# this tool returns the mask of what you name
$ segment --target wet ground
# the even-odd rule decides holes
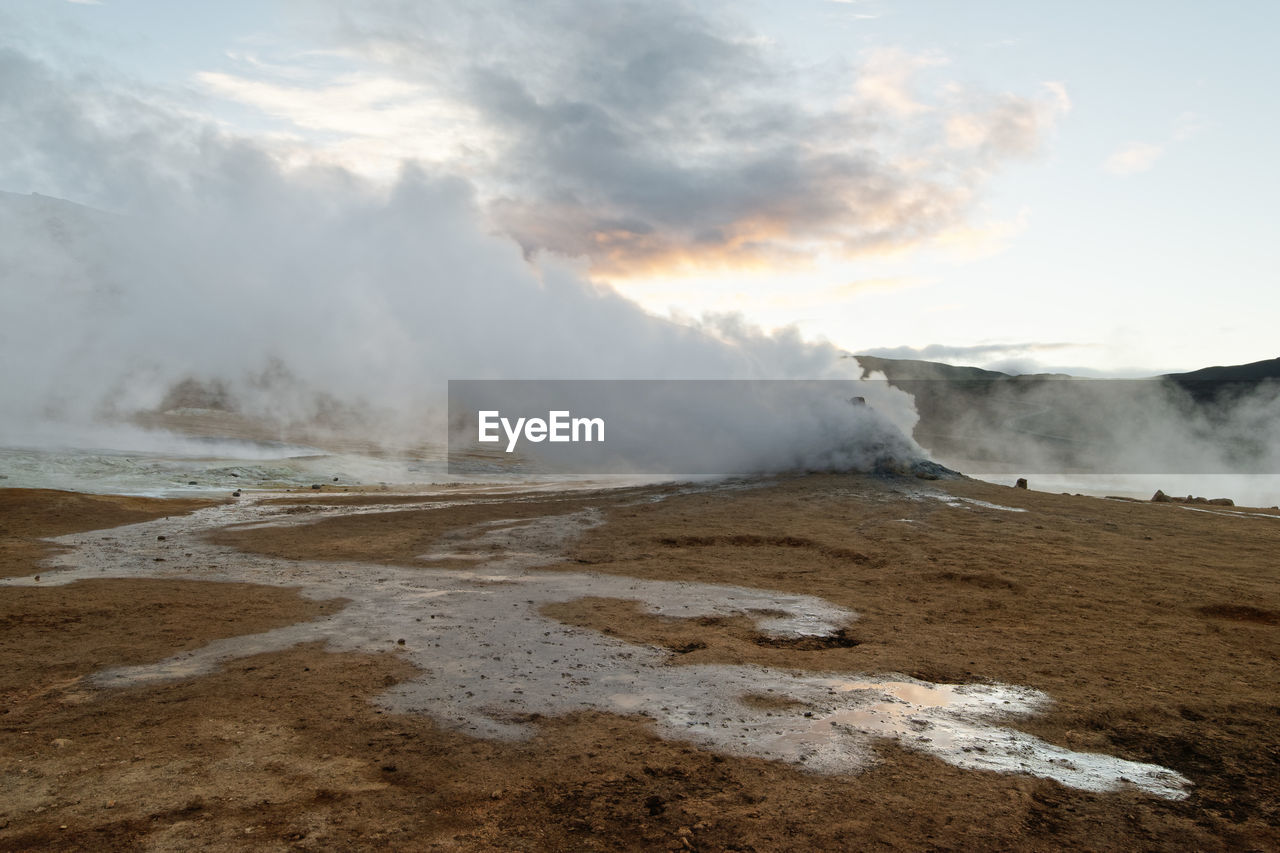
[[[389,766],[433,767],[429,743],[493,744],[491,757],[456,771],[488,778],[487,760],[510,771],[509,785],[532,796],[536,777],[593,798],[609,787],[581,773],[618,775],[623,789],[644,792],[641,767],[704,767],[695,754],[735,763],[719,789],[748,791],[767,778],[774,804],[750,818],[728,802],[694,820],[678,817],[671,797],[709,798],[714,790],[686,782],[637,797],[638,818],[585,801],[552,818],[526,798],[507,835],[487,819],[446,837],[479,849],[525,838],[536,819],[555,829],[541,847],[609,845],[609,838],[649,838],[644,846],[738,838],[757,849],[851,842],[851,825],[813,816],[776,835],[824,791],[861,800],[866,811],[909,808],[895,837],[863,826],[861,839],[897,837],[898,846],[926,846],[930,820],[934,837],[1020,839],[1042,845],[1094,836],[1096,846],[1218,846],[1262,838],[1275,802],[1267,767],[1265,663],[1274,624],[1237,615],[1275,612],[1275,574],[1266,564],[1276,525],[1247,516],[1212,516],[1164,507],[1061,498],[990,486],[828,477],[735,484],[528,495],[444,492],[379,505],[375,497],[311,496],[281,502],[266,495],[128,527],[64,537],[67,549],[35,578],[10,578],[5,595],[81,597],[104,584],[188,584],[197,588],[298,590],[320,610],[236,631],[214,595],[209,608],[232,628],[199,642],[200,616],[168,652],[144,623],[132,623],[145,657],[117,665],[99,654],[57,685],[26,689],[13,738],[52,724],[74,748],[94,753],[101,728],[74,715],[78,707],[99,716],[127,696],[142,719],[155,719],[161,695],[249,695],[227,683],[274,660],[301,660],[328,679],[310,689],[323,706],[337,700],[330,661],[385,660],[396,673],[377,685],[338,687],[349,719],[403,721],[422,741],[390,764],[364,763],[357,729],[330,745],[355,763],[339,774],[353,792],[372,779],[385,786]],[[0,840],[41,825],[48,808],[94,823],[69,800],[39,791],[66,790],[71,777],[51,789],[10,761],[5,772],[21,794]],[[116,772],[63,745],[18,762],[46,774],[72,760],[107,791],[120,786]],[[588,761],[616,771],[574,769],[572,743],[595,744],[607,729],[623,739]],[[217,840],[227,844],[223,810],[206,806],[193,812]],[[1000,790],[1032,792],[1009,823],[999,814]],[[203,699],[190,710],[214,720],[238,714],[223,700]],[[333,818],[355,804],[342,793],[335,803],[294,807]],[[298,843],[349,838],[330,825],[303,831]],[[947,780],[966,805],[938,801],[928,780]],[[290,771],[308,779],[330,760],[315,756]],[[527,748],[541,751],[550,777],[524,766]],[[248,790],[214,786],[221,803],[239,802]],[[394,785],[374,798],[435,794]],[[255,742],[243,728],[228,741],[241,754]],[[173,760],[156,755],[154,778],[170,778]],[[46,700],[59,710],[32,718]],[[547,739],[578,731],[553,749]]]

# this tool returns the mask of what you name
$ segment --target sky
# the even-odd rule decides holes
[[[329,164],[391,188],[408,164],[467,184],[491,232],[517,244],[530,263],[553,255],[657,314],[685,319],[730,313],[766,330],[787,329],[845,350],[1018,370],[1137,375],[1275,358],[1273,323],[1280,313],[1275,230],[1280,168],[1272,151],[1280,130],[1274,38],[1280,7],[1269,2],[926,2],[922,0],[647,2],[477,0],[473,2],[218,2],[8,0],[0,10],[0,46],[63,76],[236,138],[248,139],[286,169]],[[52,195],[123,213],[132,202],[68,150],[65,162],[0,163],[0,190]]]

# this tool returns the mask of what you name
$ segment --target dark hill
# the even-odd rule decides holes
[[[1258,381],[1266,379],[1280,379],[1280,357],[1242,365],[1209,367],[1190,372],[1174,374],[1166,374],[1165,378],[1178,382],[1201,381]]]

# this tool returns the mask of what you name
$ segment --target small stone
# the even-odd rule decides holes
[[[1028,482],[1026,478],[1018,478],[1015,484],[1015,488],[1024,489],[1028,489]]]
[[[402,646],[406,644],[406,640],[403,638],[399,638],[397,641],[397,645],[401,645]]]
[[[157,537],[157,541],[164,541],[166,540],[166,536],[162,535],[158,535]]]

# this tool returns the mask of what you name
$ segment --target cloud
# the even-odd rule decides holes
[[[194,125],[158,102],[106,84],[99,74],[80,74],[71,83],[47,66],[0,44],[0,147],[0,187],[12,190],[35,191],[85,200],[114,210],[200,182],[203,172],[190,168],[197,159],[210,128]],[[162,139],[167,152],[164,164],[148,163],[153,148]],[[115,144],[102,145],[104,139],[116,140]]]
[[[81,446],[99,447],[95,422],[162,408],[173,389],[190,378],[218,390],[238,412],[280,429],[346,427],[345,437],[409,448],[439,437],[446,379],[455,378],[849,378],[858,374],[834,345],[804,341],[793,328],[769,334],[734,316],[682,323],[650,315],[612,289],[585,278],[580,266],[552,256],[526,260],[518,244],[490,228],[469,180],[409,164],[389,186],[332,166],[288,166],[272,149],[120,88],[105,70],[90,77],[64,75],[17,51],[0,49],[0,111],[0,186],[36,189],[112,209],[113,213],[41,196],[0,193],[0,316],[8,321],[0,342],[0,361],[9,372],[0,387],[0,435],[50,441],[50,422],[73,424]],[[868,462],[881,446],[910,447],[883,419],[865,434]],[[876,410],[908,430],[915,417],[908,398],[889,395]],[[779,409],[768,429],[786,446],[795,412]],[[849,430],[849,407],[825,401],[832,427]]]
[[[954,110],[944,125],[947,143],[955,149],[975,149],[986,154],[990,160],[997,162],[1002,158],[1030,155],[1040,145],[1044,132],[1071,109],[1071,103],[1061,83],[1045,83],[1036,97],[1032,98],[1011,95],[976,95],[960,92],[956,98]]]
[[[196,83],[210,94],[247,104],[296,128],[319,133],[318,147],[334,159],[379,177],[395,176],[406,159],[448,165],[462,172],[472,150],[491,146],[485,130],[465,104],[435,96],[423,86],[399,78],[356,73],[319,81],[305,74],[300,80],[294,69],[279,69],[255,62],[256,77],[217,72],[199,72]]]
[[[1196,136],[1209,126],[1207,120],[1196,112],[1186,111],[1177,116],[1163,143],[1130,142],[1116,150],[1105,162],[1103,168],[1113,174],[1125,176],[1150,170],[1169,150],[1174,149]]]
[[[915,88],[916,78],[922,70],[947,64],[945,58],[935,54],[915,55],[896,48],[880,48],[872,51],[866,55],[854,84],[854,90],[860,102],[900,117],[910,117],[933,111],[934,107],[920,101]]]
[[[834,72],[807,68],[789,60],[738,18],[731,4],[660,1],[646,3],[561,0],[535,5],[507,0],[468,3],[332,2],[332,50],[352,63],[348,72],[301,86],[264,86],[250,75],[204,75],[203,83],[220,94],[321,132],[381,140],[390,122],[404,152],[420,137],[438,160],[461,157],[490,218],[532,254],[540,249],[589,258],[594,272],[616,278],[708,269],[803,266],[819,256],[852,256],[919,243],[963,221],[990,178],[1008,161],[1031,154],[1062,111],[1051,93],[994,95],[926,84],[924,77],[945,65],[943,58],[883,49],[866,55],[859,66]],[[401,82],[412,95],[402,102],[383,104],[347,80]],[[417,122],[379,117],[409,113],[417,103],[442,116]],[[327,96],[338,97],[338,109],[325,116]]]
[[[1117,175],[1129,175],[1149,170],[1164,153],[1164,146],[1140,142],[1131,142],[1117,150],[1106,160],[1104,167],[1107,171]]]

